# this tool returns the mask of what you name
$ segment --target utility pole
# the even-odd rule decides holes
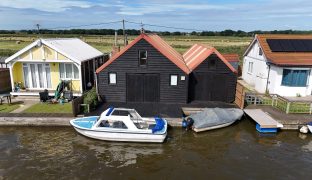
[[[141,34],[145,33],[144,30],[144,25],[141,20]]]
[[[36,24],[37,30],[38,30],[38,34],[40,34],[40,24]]]
[[[117,46],[117,31],[115,31],[115,37],[114,42],[114,46]]]
[[[123,26],[123,30],[124,42],[124,46],[126,46],[126,40],[125,27],[125,20],[123,18],[122,22]]]

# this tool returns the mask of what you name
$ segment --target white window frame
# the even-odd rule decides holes
[[[178,75],[174,74],[171,74],[170,77],[170,86],[177,86],[178,84]]]
[[[109,85],[116,85],[117,83],[117,73],[113,72],[109,72],[111,73],[108,73],[108,81]]]
[[[24,88],[25,86],[25,80],[24,71],[24,67],[27,67],[28,69],[29,76],[28,79],[29,84],[28,89],[39,89],[37,90],[46,89],[51,90],[53,89],[52,84],[51,69],[50,64],[46,63],[23,63],[22,66],[23,67],[22,69],[23,73],[22,71],[24,82]],[[39,73],[38,68],[38,64],[41,64],[42,66],[43,83],[43,87],[40,87]],[[36,87],[33,86],[32,75],[31,71],[30,64],[34,64],[35,70],[35,75]],[[50,82],[51,86],[52,87],[48,88],[48,84],[46,76],[46,67],[49,67],[50,69]]]
[[[253,66],[254,62],[249,62],[248,65],[248,73],[251,74],[253,73]]]
[[[71,63],[59,63],[59,78],[62,80],[80,80],[80,76],[79,69],[75,64]],[[72,75],[71,79],[70,77],[67,77],[66,70],[66,64],[72,65],[71,66]],[[78,70],[78,78],[75,78],[74,71],[74,67],[75,65]],[[62,78],[61,76],[61,72],[60,68],[61,70],[60,66],[63,65],[64,69],[64,76],[66,77]]]

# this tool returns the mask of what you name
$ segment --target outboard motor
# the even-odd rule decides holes
[[[187,130],[191,130],[194,123],[194,120],[192,118],[189,117],[185,119],[184,117],[182,123],[182,128],[185,128]]]
[[[192,118],[188,117],[186,121],[186,130],[191,130],[194,123],[194,120]]]

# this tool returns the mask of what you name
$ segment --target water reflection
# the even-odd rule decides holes
[[[148,159],[148,156],[159,155],[163,153],[163,149],[161,144],[131,143],[113,142],[108,142],[95,140],[84,137],[78,134],[74,139],[74,145],[86,148],[94,152],[97,159],[105,163],[106,166],[110,167],[114,167],[118,168],[128,166],[137,163],[137,159],[142,156]]]
[[[302,148],[305,152],[306,151],[312,152],[312,139],[310,142],[302,146]]]

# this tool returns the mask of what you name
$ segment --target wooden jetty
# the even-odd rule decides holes
[[[266,113],[260,109],[244,109],[244,112],[251,118],[259,124],[261,128],[282,128],[283,126],[283,125],[274,119]]]

